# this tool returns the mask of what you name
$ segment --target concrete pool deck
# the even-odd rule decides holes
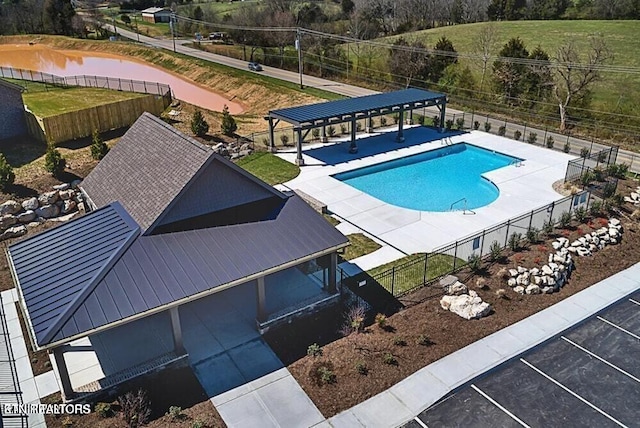
[[[417,126],[405,129],[405,142],[396,143],[394,128],[388,128],[387,132],[364,136],[358,140],[359,153],[355,155],[348,154],[348,143],[325,145],[319,144],[310,146],[303,151],[305,163],[298,177],[284,184],[287,188],[300,190],[325,203],[330,211],[345,221],[374,236],[388,245],[406,254],[427,252],[563,198],[552,187],[553,183],[564,178],[567,163],[574,156],[478,131],[441,134],[430,128]],[[464,142],[524,159],[520,166],[512,165],[482,174],[498,186],[501,195],[489,205],[472,210],[476,214],[466,214],[462,211],[444,212],[430,212],[407,209],[389,204],[360,191],[332,177],[335,174],[441,148],[448,144],[456,144]],[[293,163],[296,153],[280,152],[278,156]],[[458,171],[451,171],[453,180]]]

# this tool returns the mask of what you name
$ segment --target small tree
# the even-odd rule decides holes
[[[484,123],[484,126],[485,132],[490,132],[491,128],[492,128],[492,124],[488,121]]]
[[[92,136],[92,144],[90,148],[92,158],[96,160],[100,160],[104,158],[110,149],[104,141],[100,137],[97,129],[94,129]]]
[[[191,130],[193,134],[197,136],[202,137],[207,134],[209,129],[209,125],[204,118],[203,114],[200,110],[196,110],[192,117],[191,124]],[[223,113],[224,115],[224,110]]]
[[[15,174],[12,167],[5,158],[4,154],[0,153],[0,186],[3,190],[12,185],[15,179]]]
[[[45,170],[50,173],[57,178],[61,175],[64,170],[66,166],[66,160],[55,147],[54,143],[49,143],[47,149],[45,157]]]
[[[221,130],[224,135],[231,136],[235,133],[237,129],[237,125],[234,119],[229,112],[228,106],[225,104],[222,112],[223,118],[222,116]]]
[[[517,130],[515,131],[514,132],[514,139],[519,141],[522,135],[521,131]]]
[[[546,147],[552,149],[554,146],[554,140],[553,136],[549,135],[547,138],[546,145]]]
[[[128,26],[131,24],[131,20],[129,16],[125,14],[122,14],[120,17],[121,21]]]
[[[503,124],[503,126],[500,126],[498,131],[498,135],[501,136],[505,136],[506,132],[506,128]]]
[[[527,142],[530,144],[535,144],[537,140],[537,133],[531,132],[530,131],[529,137],[528,135]]]
[[[564,144],[563,148],[563,152],[566,153],[570,153],[571,149],[571,145],[569,141],[568,141]]]

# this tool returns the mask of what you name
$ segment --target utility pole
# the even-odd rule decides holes
[[[303,69],[302,54],[301,37],[301,33],[299,28],[297,28],[296,31],[296,36],[295,45],[296,49],[298,52],[299,74],[300,80],[300,88],[304,90],[303,81]]]
[[[137,41],[140,42],[140,36],[137,21],[137,16],[135,12],[134,13],[134,20],[136,29]]]
[[[175,33],[175,28],[174,30],[175,24],[175,12],[172,12],[171,17],[170,25],[173,43],[173,49],[174,53],[176,52]]]
[[[116,36],[118,35],[117,30],[116,24],[115,13],[112,17],[113,22],[114,34]]]

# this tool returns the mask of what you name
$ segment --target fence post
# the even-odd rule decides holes
[[[507,246],[509,235],[510,220],[511,219],[507,220],[506,226],[507,226],[505,238],[505,242],[503,247],[507,247]]]
[[[526,133],[527,123],[525,122],[522,136],[523,138],[523,142],[524,142],[528,141],[526,139]]]
[[[453,268],[454,272],[456,270],[457,256],[458,245],[458,241],[455,241],[454,256]]]
[[[531,212],[529,224],[528,230],[531,230],[532,226],[532,221],[534,213],[534,210],[531,211]]]
[[[426,284],[426,280],[427,268],[428,253],[425,253],[425,260],[423,276],[423,285]]]
[[[543,146],[547,145],[546,144],[547,138],[548,128],[545,124],[545,132],[544,137],[542,143]]]
[[[472,110],[472,114],[471,121],[470,129],[474,129],[474,120],[475,114],[475,110],[476,109]]]
[[[480,256],[482,259],[483,254],[484,242],[485,238],[485,234],[486,230],[483,230],[482,235],[482,240],[480,250]]]
[[[393,266],[392,269],[392,274],[391,289],[391,293],[394,297],[395,296],[394,292],[395,274],[395,266]]]

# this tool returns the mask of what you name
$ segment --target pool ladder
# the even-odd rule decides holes
[[[454,202],[450,205],[450,207],[449,211],[454,211],[453,207],[457,204],[461,202],[464,202],[463,211],[463,215],[471,214],[475,215],[476,214],[474,211],[470,210],[467,209],[467,204],[468,202],[466,198],[462,198]]]
[[[454,144],[451,138],[452,137],[446,137],[441,139],[441,145],[445,145],[449,146]]]

